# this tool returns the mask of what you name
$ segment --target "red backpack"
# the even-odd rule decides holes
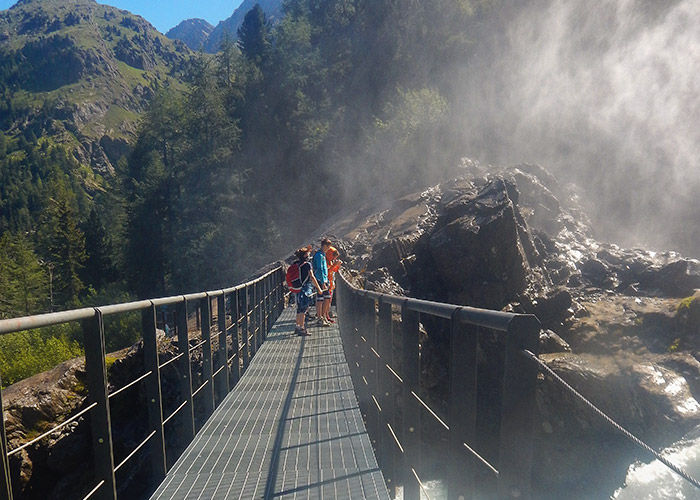
[[[300,292],[303,285],[300,274],[300,265],[299,261],[296,261],[288,267],[286,274],[286,282],[288,287],[291,292],[296,293]]]

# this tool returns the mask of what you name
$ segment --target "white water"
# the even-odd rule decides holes
[[[631,465],[624,486],[617,490],[612,498],[616,500],[691,500],[700,499],[700,490],[658,461],[656,460],[648,464],[639,463]],[[700,478],[700,428],[697,428],[685,438],[666,450],[662,453],[665,458],[682,469],[692,477],[696,479]]]

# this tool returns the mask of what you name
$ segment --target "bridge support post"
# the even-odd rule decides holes
[[[195,426],[191,374],[191,363],[190,356],[188,327],[187,306],[187,300],[183,298],[183,301],[177,304],[177,324],[178,346],[179,354],[183,354],[179,360],[180,382],[180,390],[182,402],[186,404],[183,410],[182,424],[183,432],[187,443],[191,442],[195,435]]]
[[[153,304],[142,312],[142,326],[144,346],[144,366],[146,371],[151,371],[151,375],[144,380],[146,396],[149,427],[149,431],[155,431],[150,453],[153,480],[154,484],[161,483],[167,473],[167,467],[163,426],[163,419],[161,385],[156,328],[156,308]]]
[[[419,393],[419,371],[420,367],[419,348],[419,324],[420,316],[418,312],[410,310],[404,302],[401,309],[402,319],[402,377],[404,382],[402,387],[403,419],[402,439],[404,448],[404,471],[403,475],[404,495],[404,500],[420,500],[420,485],[416,476],[420,468],[420,405],[411,392]]]
[[[522,354],[522,350],[526,349],[538,355],[540,324],[536,316],[515,316],[508,325],[506,347],[504,382],[500,438],[498,498],[504,500],[509,499],[528,500],[532,498],[531,486],[532,452],[536,405],[536,387],[538,367]]]
[[[257,331],[256,350],[260,348],[264,339],[265,333],[265,322],[264,297],[265,285],[264,287],[264,281],[256,284],[255,288],[256,292],[257,315],[256,313],[258,327]]]
[[[2,390],[0,389],[0,450],[2,461],[2,479],[0,483],[0,497],[10,500],[14,499],[13,498],[8,454],[8,450],[6,438],[6,430],[5,426],[2,402]],[[1,388],[1,377],[0,379],[0,386]]]
[[[459,308],[452,315],[450,335],[449,415],[448,455],[447,486],[449,500],[472,499],[474,494],[474,477],[475,463],[474,456],[464,446],[464,442],[474,449],[476,438],[477,385],[477,363],[478,327],[471,325],[464,325],[459,318]]]
[[[275,275],[273,274],[268,276],[264,282],[264,292],[265,290],[264,299],[264,317],[265,319],[264,324],[265,324],[263,341],[266,340],[269,333],[274,320],[272,316],[273,314],[273,305],[271,295],[273,293],[272,284],[272,280]]]
[[[249,353],[249,320],[250,316],[249,303],[249,291],[247,286],[242,289],[240,294],[241,304],[240,312],[242,320],[241,325],[242,354],[243,366],[243,373],[247,370],[250,358]]]
[[[393,359],[393,334],[392,305],[379,300],[378,335],[377,346],[381,359],[378,371],[379,379],[379,385],[378,389],[380,405],[382,409],[380,423],[381,448],[380,463],[391,499],[396,496],[396,454],[397,448],[388,426],[395,430],[394,406],[395,406],[394,392],[395,381],[394,377],[385,365],[394,366]]]
[[[219,346],[217,370],[222,369],[218,377],[218,381],[216,385],[218,400],[220,403],[230,391],[228,360],[229,355],[228,351],[227,332],[226,307],[226,294],[222,293],[217,299],[217,320],[219,332]]]
[[[360,333],[365,340],[360,343],[360,351],[362,358],[361,367],[364,374],[363,381],[366,398],[363,411],[369,436],[376,455],[380,455],[379,418],[379,409],[377,405],[377,365],[377,358],[372,349],[376,348],[376,304],[375,300],[367,297],[359,296],[359,312],[361,324]]]
[[[257,284],[254,283],[247,288],[247,295],[249,307],[249,325],[250,333],[249,337],[250,341],[250,360],[255,356],[257,349],[257,330],[258,326],[257,315],[258,310],[256,300],[256,292]]]
[[[232,356],[231,377],[231,384],[230,388],[233,389],[239,381],[241,373],[240,371],[241,349],[241,332],[240,295],[240,291],[236,288],[231,299],[231,310],[232,324],[231,328],[232,342],[232,348],[234,352]]]
[[[208,384],[202,389],[203,397],[203,403],[206,421],[210,417],[214,410],[214,392],[213,369],[211,333],[211,299],[208,295],[199,301],[199,309],[201,316],[201,332],[203,344],[202,347],[203,351],[202,362],[202,384]]]
[[[88,404],[98,403],[90,415],[95,471],[98,481],[105,481],[97,491],[98,498],[102,500],[117,500],[111,427],[110,409],[109,405],[105,356],[104,324],[102,313],[96,308],[94,317],[83,321],[82,326],[84,335],[88,396]]]

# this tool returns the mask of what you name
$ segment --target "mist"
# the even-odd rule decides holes
[[[462,96],[460,128],[469,154],[489,163],[535,162],[553,171],[562,184],[574,183],[583,205],[591,217],[598,238],[625,246],[643,246],[656,250],[676,250],[690,257],[700,258],[700,3],[696,0],[653,1],[649,0],[532,0],[499,8],[485,20],[476,50],[460,78],[458,95]]]

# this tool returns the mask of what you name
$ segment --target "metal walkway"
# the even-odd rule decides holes
[[[362,420],[337,326],[308,328],[312,336],[304,338],[294,335],[294,308],[288,308],[282,314],[239,382],[218,408],[170,471],[150,500],[208,499],[390,499]]]

